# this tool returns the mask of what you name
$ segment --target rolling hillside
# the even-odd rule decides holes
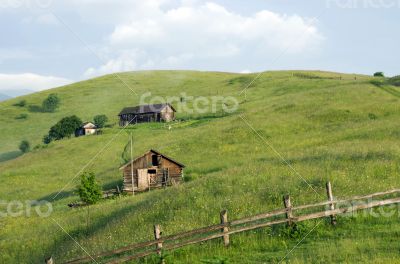
[[[225,209],[236,218],[282,207],[282,195],[291,194],[295,204],[325,200],[324,184],[328,179],[333,183],[335,197],[347,197],[400,187],[400,132],[398,124],[400,116],[400,88],[387,84],[377,85],[373,77],[335,73],[294,71],[266,72],[251,85],[246,93],[239,94],[256,75],[247,75],[212,72],[170,71],[120,73],[121,80],[110,75],[6,101],[0,103],[0,201],[49,200],[54,210],[50,217],[41,218],[33,214],[29,216],[0,217],[0,263],[41,263],[45,257],[53,254],[58,263],[86,254],[70,237],[71,236],[90,253],[113,249],[151,238],[153,223],[161,224],[166,235],[219,221],[218,211]],[[398,240],[400,225],[396,214],[389,217],[356,216],[339,218],[338,227],[332,228],[326,223],[318,224],[312,221],[302,225],[296,237],[287,237],[282,230],[268,229],[232,236],[232,246],[226,250],[217,242],[205,243],[198,248],[189,247],[169,253],[169,263],[203,263],[218,257],[227,258],[230,263],[355,263],[399,263],[400,251]],[[67,204],[79,199],[74,193],[79,180],[79,175],[84,169],[95,172],[104,189],[112,188],[121,183],[122,177],[118,169],[123,161],[122,156],[131,132],[134,137],[134,155],[138,156],[150,148],[158,150],[186,165],[184,185],[134,196],[104,201],[90,208],[90,223],[86,222],[87,208],[70,209]],[[189,97],[235,96],[239,103],[238,111],[224,114],[219,103],[216,113],[178,113],[179,122],[173,123],[170,128],[162,124],[143,124],[122,129],[117,125],[117,115],[121,108],[138,104],[141,95],[149,91],[154,96],[174,96],[179,98],[183,92]],[[87,122],[98,114],[105,114],[109,117],[111,126],[105,129],[103,135],[66,139],[43,146],[41,142],[50,127],[63,117],[74,114]],[[45,113],[35,110],[49,93],[57,93],[63,102],[55,113]],[[18,149],[20,140],[29,140],[36,149],[22,156]],[[13,105],[24,98],[28,106],[20,107]],[[155,258],[149,258],[139,263],[157,263]],[[27,114],[27,119],[17,119],[22,114]]]

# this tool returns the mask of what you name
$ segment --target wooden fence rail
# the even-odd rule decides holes
[[[230,221],[228,221],[228,212],[225,210],[220,213],[220,224],[212,225],[168,236],[162,236],[160,225],[154,225],[154,240],[133,244],[114,250],[76,259],[65,263],[72,264],[85,263],[102,258],[107,258],[104,263],[115,264],[145,257],[154,254],[161,254],[162,250],[171,250],[190,245],[195,244],[214,239],[221,238],[225,246],[229,246],[230,240],[230,235],[260,228],[281,224],[293,225],[298,222],[315,219],[329,217],[333,226],[337,221],[336,216],[342,214],[351,213],[360,210],[381,206],[400,203],[400,197],[388,198],[377,201],[369,201],[360,203],[360,201],[374,198],[382,196],[392,195],[400,193],[400,189],[396,189],[384,192],[380,192],[361,196],[355,196],[351,198],[343,200],[335,200],[332,191],[332,187],[329,181],[326,185],[327,201],[312,204],[297,206],[293,206],[290,195],[284,196],[284,208],[252,216]],[[305,214],[302,214],[298,211],[314,209],[323,206],[327,207],[322,211],[313,212]],[[124,253],[130,256],[118,256]],[[137,252],[130,252],[135,250]]]

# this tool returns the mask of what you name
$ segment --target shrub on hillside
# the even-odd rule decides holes
[[[378,117],[373,113],[369,113],[368,115],[369,119],[374,120],[376,120]]]
[[[94,118],[94,124],[99,128],[103,128],[108,120],[107,116],[105,115],[96,115]]]
[[[86,172],[81,175],[81,181],[79,186],[78,187],[78,193],[82,201],[87,204],[94,204],[98,202],[101,198],[102,196],[102,192],[100,187],[98,183],[96,182],[95,175],[93,172]]]
[[[60,120],[60,121],[50,128],[48,135],[43,138],[43,143],[48,144],[53,140],[58,140],[62,139],[66,137],[68,138],[75,133],[76,130],[81,126],[82,122],[77,116],[73,115],[73,116],[66,117]]]
[[[22,100],[14,104],[14,106],[23,107],[27,106],[26,105],[26,100]]]
[[[375,72],[374,75],[374,77],[385,77],[383,72]]]
[[[21,152],[26,153],[30,151],[30,144],[27,140],[23,140],[23,142],[22,140],[19,146],[20,151],[21,149]]]
[[[60,100],[57,94],[51,94],[43,101],[42,106],[42,110],[45,112],[53,112],[58,108],[60,104]]]
[[[52,140],[50,136],[49,135],[45,135],[43,138],[43,140],[42,140],[44,144],[48,144],[51,143]]]

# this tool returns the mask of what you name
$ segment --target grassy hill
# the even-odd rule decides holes
[[[296,71],[266,72],[250,86],[246,93],[239,93],[256,76],[225,73],[180,71],[150,71],[120,74],[122,81],[110,75],[6,101],[0,103],[0,201],[48,200],[52,202],[53,212],[49,218],[40,218],[34,214],[30,216],[0,217],[0,263],[40,263],[44,257],[53,254],[59,263],[85,254],[69,235],[91,253],[112,249],[152,238],[152,224],[162,224],[164,235],[218,222],[219,210],[227,209],[232,219],[282,207],[282,196],[290,193],[296,205],[325,199],[324,183],[328,180],[332,181],[335,196],[344,197],[381,191],[400,186],[400,173],[399,87],[377,84],[373,77],[324,72],[308,72]],[[225,250],[218,241],[206,243],[197,248],[189,247],[171,253],[168,263],[200,263],[218,256],[229,258],[230,263],[278,263],[283,259],[289,263],[398,263],[400,248],[397,242],[400,230],[397,214],[390,217],[357,216],[340,218],[338,227],[332,228],[326,223],[306,222],[297,237],[286,237],[277,229],[268,229],[232,236],[232,246]],[[150,92],[155,96],[180,96],[182,92],[194,97],[235,96],[239,103],[239,109],[233,113],[177,113],[181,123],[172,123],[172,130],[163,124],[144,124],[123,129],[115,125],[105,129],[102,135],[67,139],[55,142],[45,147],[41,145],[41,140],[51,126],[63,117],[74,114],[87,121],[97,114],[107,114],[111,124],[117,124],[117,115],[122,107],[137,105],[141,94]],[[122,177],[118,169],[122,162],[122,155],[130,133],[134,135],[134,155],[138,156],[150,148],[156,149],[187,165],[184,185],[129,197],[104,201],[90,208],[90,221],[87,225],[87,208],[70,209],[67,204],[79,199],[74,193],[82,169],[94,171],[104,188],[112,188],[121,183]],[[62,101],[61,108],[54,113],[43,113],[36,110],[49,93],[57,93]],[[36,149],[24,156],[18,152],[18,143],[25,139],[29,140]],[[13,105],[24,98],[28,106],[20,107]],[[153,257],[140,263],[157,263]],[[26,119],[16,118],[22,114],[28,114]],[[283,162],[274,149],[288,162]]]

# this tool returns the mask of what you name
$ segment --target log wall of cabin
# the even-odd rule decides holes
[[[150,189],[163,187],[165,185],[172,185],[179,184],[182,180],[182,168],[178,165],[161,156],[160,162],[158,166],[152,166],[152,155],[158,155],[151,152],[133,162],[133,169],[134,187],[135,192],[145,191],[148,189],[142,190],[138,189],[138,180],[137,169],[156,169],[156,175],[153,183],[152,181],[150,185]],[[124,191],[128,192],[132,192],[132,178],[131,163],[123,169],[124,181]],[[167,183],[163,182],[164,175],[163,174],[163,169],[168,169],[168,173],[169,179]]]

